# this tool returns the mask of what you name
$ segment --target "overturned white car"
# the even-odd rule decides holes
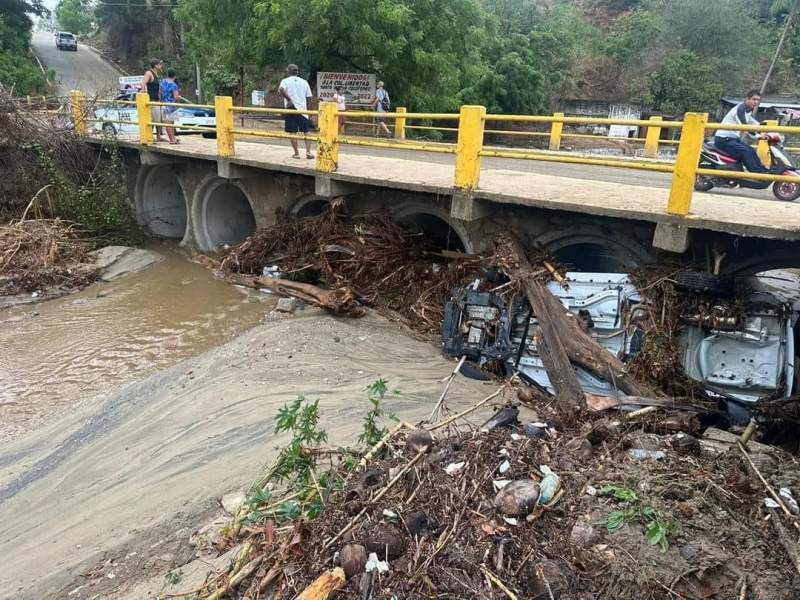
[[[794,328],[799,314],[795,305],[797,280],[765,277],[750,278],[741,288],[746,289],[732,310],[731,303],[715,303],[713,295],[695,285],[690,273],[688,278],[686,310],[681,314],[678,339],[683,370],[688,377],[702,385],[708,395],[727,401],[729,414],[736,422],[746,419],[753,403],[765,397],[791,396],[794,388],[795,360]],[[506,374],[517,373],[528,383],[553,391],[534,340],[538,324],[525,298],[515,298],[508,304],[496,293],[479,291],[480,281],[469,287],[457,290],[446,307],[442,335],[444,352],[452,356],[464,356],[480,365],[501,365]],[[642,324],[648,315],[641,296],[626,274],[569,272],[564,283],[551,282],[547,287],[583,324],[587,332],[611,353],[627,362],[640,351],[646,334]],[[576,366],[578,381],[586,392],[602,395],[614,395],[613,385]]]

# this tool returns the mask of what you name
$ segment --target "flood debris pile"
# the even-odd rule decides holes
[[[330,309],[336,313],[360,314],[360,306],[373,307],[385,313],[399,314],[416,330],[429,333],[439,331],[445,301],[454,287],[478,273],[482,258],[437,249],[427,244],[423,238],[402,228],[383,212],[348,217],[340,203],[334,203],[330,210],[319,216],[301,219],[280,211],[274,225],[260,230],[243,242],[228,249],[218,267],[234,282],[297,296],[308,302]]]
[[[98,271],[87,256],[92,247],[83,237],[83,233],[74,226],[59,220],[37,220],[16,222],[0,226],[0,296],[49,292],[73,290],[87,285],[96,279]]]
[[[465,427],[456,414],[435,424],[399,425],[368,452],[354,469],[346,459],[337,465],[338,478],[323,469],[330,455],[317,447],[306,447],[303,454],[314,459],[319,476],[307,491],[258,498],[252,489],[245,504],[261,506],[258,518],[246,520],[238,531],[244,541],[228,572],[210,576],[196,598],[330,598],[387,599],[435,598],[628,599],[632,600],[729,598],[788,600],[800,594],[800,567],[796,541],[800,524],[795,498],[800,490],[800,466],[794,458],[776,448],[749,441],[746,451],[734,435],[711,427],[701,437],[696,420],[668,411],[631,418],[586,416],[572,426],[553,407],[538,406],[536,413],[514,401],[512,386],[505,385],[499,410],[481,428]]]

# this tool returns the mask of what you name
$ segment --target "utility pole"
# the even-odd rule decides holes
[[[201,74],[199,62],[195,62],[196,72],[196,84],[197,82],[196,94],[198,101],[198,103],[203,104],[203,96],[201,78]]]
[[[777,47],[770,65],[762,83],[760,89],[760,94],[763,95],[778,59],[781,53],[785,40],[786,36],[794,21],[798,8],[800,5],[800,0],[796,0],[793,5],[790,12],[778,43]]]

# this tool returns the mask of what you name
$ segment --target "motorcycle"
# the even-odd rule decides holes
[[[772,192],[778,200],[790,202],[800,198],[800,173],[783,149],[783,136],[776,133],[768,133],[763,136],[767,141],[773,166],[771,170],[772,174],[798,177],[798,183],[788,182],[774,182],[767,180],[751,180],[735,178],[726,178],[724,172],[729,171],[743,172],[744,168],[741,162],[719,150],[712,141],[705,142],[702,147],[699,163],[700,168],[720,171],[720,175],[716,176],[698,175],[695,181],[694,189],[700,191],[709,191],[715,187],[765,189],[772,186]]]

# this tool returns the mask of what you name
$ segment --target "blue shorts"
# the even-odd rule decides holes
[[[287,114],[285,117],[285,132],[290,133],[308,133],[309,130],[310,120],[301,114]]]

